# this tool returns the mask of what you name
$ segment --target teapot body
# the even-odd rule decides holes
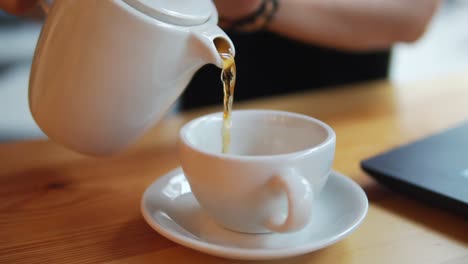
[[[120,0],[96,1],[57,0],[51,8],[42,30],[36,49],[30,76],[29,93],[30,110],[36,122],[49,138],[75,151],[90,155],[106,155],[114,153],[124,148],[140,136],[161,119],[183,91],[196,71],[206,63],[220,63],[212,58],[216,47],[208,42],[220,36],[226,40],[225,35],[217,29],[215,34],[200,37],[199,32],[209,32],[216,21],[193,27],[185,27],[166,24],[142,13]],[[217,20],[216,16],[209,19]]]

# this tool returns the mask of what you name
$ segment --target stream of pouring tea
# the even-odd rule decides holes
[[[229,53],[219,53],[223,61],[223,68],[221,74],[221,80],[223,84],[224,99],[223,102],[224,108],[223,115],[222,138],[222,153],[229,153],[230,149],[231,133],[231,129],[232,123],[231,116],[234,90],[236,81],[236,67],[233,55]]]

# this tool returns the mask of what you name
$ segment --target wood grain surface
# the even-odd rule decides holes
[[[100,158],[81,156],[47,140],[13,142],[0,144],[0,263],[207,263],[250,263],[214,257],[178,245],[166,239],[151,229],[144,221],[139,210],[140,199],[145,188],[161,175],[179,166],[175,145],[179,128],[188,121],[203,114],[221,110],[221,105],[167,117],[128,149],[111,157]],[[234,104],[235,109],[257,108],[286,110],[306,114],[320,119],[331,125],[337,133],[337,145],[334,169],[343,173],[359,183],[367,193],[370,203],[369,212],[363,224],[347,238],[322,250],[293,258],[252,263],[431,263],[457,264],[468,263],[468,221],[451,213],[419,202],[381,186],[360,169],[359,163],[362,159],[452,126],[468,119],[468,73],[439,79],[397,86],[387,81],[381,81],[331,88],[326,90],[275,97]]]

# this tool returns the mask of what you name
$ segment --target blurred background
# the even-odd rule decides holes
[[[26,139],[44,138],[45,136],[35,124],[29,111],[28,102],[28,82],[31,63],[35,47],[41,28],[43,18],[39,10],[27,18],[17,18],[0,12],[0,142],[12,141]],[[467,24],[468,10],[468,0],[446,0],[434,18],[424,36],[415,43],[407,44],[398,44],[393,47],[389,77],[390,81],[399,84],[430,78],[437,78],[445,75],[468,70],[468,28]]]

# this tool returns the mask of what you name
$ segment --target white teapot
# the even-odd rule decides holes
[[[222,68],[222,60],[218,52],[234,52],[234,46],[230,39],[217,25],[218,17],[217,11],[211,0],[55,0],[51,6],[43,2],[48,14],[37,45],[31,70],[29,93],[30,110],[37,124],[49,138],[75,151],[89,155],[108,155],[121,150],[130,144],[161,119],[181,94],[197,70],[204,65],[210,63]]]

